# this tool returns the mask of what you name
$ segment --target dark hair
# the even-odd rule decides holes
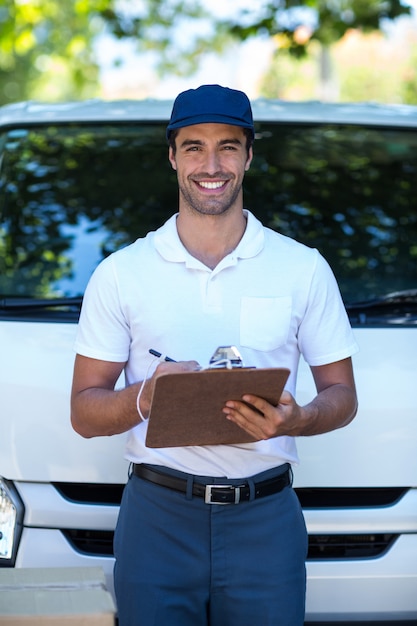
[[[242,128],[243,131],[246,138],[246,148],[248,155],[250,149],[252,146],[254,141],[253,136],[252,130],[248,128]],[[180,129],[173,129],[170,133],[168,143],[172,149],[174,156],[176,153],[176,138]]]

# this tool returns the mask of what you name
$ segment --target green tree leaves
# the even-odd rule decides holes
[[[318,41],[325,47],[340,39],[349,28],[359,28],[365,31],[379,29],[383,20],[391,20],[410,12],[410,7],[398,0],[262,0],[256,3],[243,0],[236,2],[236,10],[219,16],[206,0],[0,0],[0,104],[31,98],[58,100],[92,96],[96,94],[99,73],[94,44],[99,35],[110,32],[115,38],[135,41],[139,50],[153,50],[158,60],[157,67],[163,73],[189,74],[197,69],[200,59],[208,52],[224,50],[230,43],[256,36],[275,37],[280,39],[280,45],[299,57],[305,54],[311,41]]]

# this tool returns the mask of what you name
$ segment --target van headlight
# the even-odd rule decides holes
[[[20,539],[22,528],[24,509],[23,504],[13,484],[9,481],[0,477],[0,567],[14,566],[18,545]]]

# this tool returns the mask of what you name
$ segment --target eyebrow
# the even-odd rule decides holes
[[[218,142],[218,145],[221,146],[227,144],[239,145],[243,145],[242,141],[241,141],[237,138],[231,138],[229,139],[223,139]],[[181,141],[180,147],[185,147],[193,145],[198,145],[203,146],[204,142],[200,140],[196,139],[195,140],[191,139],[185,139],[182,143]]]

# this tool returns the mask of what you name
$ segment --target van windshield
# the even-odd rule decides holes
[[[158,227],[177,210],[177,188],[175,174],[168,163],[164,124],[142,123],[115,123],[91,125],[70,124],[8,128],[0,132],[0,298],[72,298],[82,296],[88,279],[98,262],[115,250]],[[244,183],[244,205],[268,226],[319,250],[332,266],[346,303],[374,300],[389,293],[417,288],[417,134],[414,130],[346,125],[315,125],[260,123],[256,127],[255,156]]]

